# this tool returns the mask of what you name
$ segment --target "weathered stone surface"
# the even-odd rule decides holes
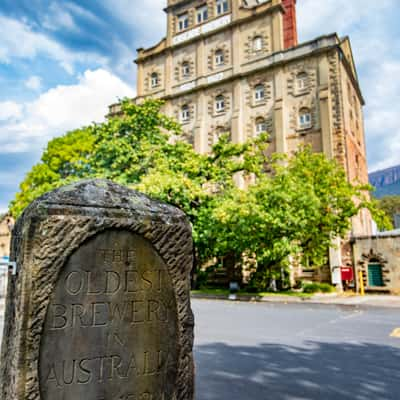
[[[17,223],[14,233],[12,258],[17,261],[18,274],[12,278],[7,297],[6,318],[1,357],[0,395],[3,400],[81,400],[188,400],[193,398],[193,321],[189,296],[189,275],[192,264],[192,246],[191,229],[183,213],[174,208],[151,200],[140,194],[107,181],[94,180],[82,182],[56,190],[35,201],[25,212]]]

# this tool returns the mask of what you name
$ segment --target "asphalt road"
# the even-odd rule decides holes
[[[196,341],[195,350],[196,372],[196,400],[368,400],[400,400],[400,339],[390,338],[392,331],[400,326],[400,309],[388,309],[323,306],[314,305],[242,303],[218,301],[194,300],[192,305],[196,318]],[[0,326],[2,332],[2,320]]]
[[[395,328],[400,327],[400,309],[381,309],[309,305],[261,304],[238,303],[198,300],[192,302],[196,318],[196,343],[195,352],[197,373],[196,384],[196,400],[338,400],[342,399],[363,400],[400,400],[400,340],[389,337]]]

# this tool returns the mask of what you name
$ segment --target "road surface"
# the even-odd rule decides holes
[[[196,343],[195,352],[197,373],[196,390],[196,400],[342,400],[400,400],[400,339],[391,338],[390,334],[400,325],[400,310],[368,308],[359,310],[353,307],[337,307],[333,306],[235,303],[201,300],[192,302],[196,318]]]
[[[194,300],[192,305],[196,318],[196,341],[195,350],[196,372],[196,400],[389,400],[400,400],[400,340],[389,336],[395,329],[400,327],[400,309],[340,307],[323,305],[244,303],[220,301]]]

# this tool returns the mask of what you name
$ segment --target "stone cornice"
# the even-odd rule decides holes
[[[270,7],[266,9],[255,14],[251,14],[248,16],[231,21],[230,23],[219,28],[206,33],[202,33],[197,36],[182,43],[177,44],[168,46],[162,49],[143,56],[140,56],[133,61],[137,64],[141,63],[155,56],[165,54],[177,48],[183,47],[194,43],[195,42],[211,36],[224,30],[227,30],[232,28],[246,23],[251,20],[259,18],[261,16],[267,15],[279,11],[283,13],[284,9],[282,5],[278,4]],[[146,49],[139,49],[144,53],[158,46],[156,45]],[[250,11],[253,9],[245,9]],[[212,22],[212,20],[208,22]]]
[[[334,48],[338,49],[340,44],[338,36],[335,33],[330,35],[322,36],[318,38],[287,50],[274,53],[268,56],[263,59],[257,60],[257,63],[262,63],[262,66],[247,71],[234,74],[213,83],[206,83],[198,85],[189,90],[178,92],[162,97],[162,99],[168,100],[190,94],[206,88],[209,88],[233,81],[265,70],[274,68],[278,66],[286,64],[293,61],[301,59],[312,54],[322,53],[330,50]],[[149,96],[136,97],[139,100]],[[197,78],[197,81],[204,78],[205,77]]]
[[[342,55],[342,60],[346,70],[350,67],[340,47],[340,40],[336,33],[321,36],[313,40],[301,44],[293,48],[274,53],[262,59],[255,61],[263,64],[259,67],[253,68],[247,71],[231,75],[212,83],[206,82],[195,86],[189,90],[177,92],[162,97],[163,100],[168,100],[178,98],[184,95],[189,95],[196,92],[231,82],[241,78],[247,77],[256,73],[271,69],[294,61],[299,60],[311,55],[317,55],[335,49]],[[364,105],[364,101],[358,83],[351,72],[352,81]],[[137,97],[132,101],[138,101],[149,97],[146,95]],[[195,81],[203,80],[207,76],[202,76]],[[118,106],[118,102],[109,107]],[[111,113],[107,116],[109,117],[114,113]]]

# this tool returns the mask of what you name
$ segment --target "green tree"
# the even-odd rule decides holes
[[[199,239],[203,234],[198,228],[198,218],[202,209],[202,217],[212,205],[211,200],[227,191],[235,189],[234,178],[237,173],[261,175],[264,163],[265,136],[243,144],[234,144],[230,142],[228,136],[224,135],[214,148],[212,154],[202,155],[195,152],[192,146],[180,140],[181,130],[180,125],[174,120],[160,113],[162,101],[150,100],[138,106],[125,100],[122,105],[123,116],[66,135],[50,142],[42,158],[42,162],[33,168],[21,185],[21,190],[17,195],[12,207],[14,215],[18,215],[33,199],[47,191],[60,186],[72,180],[91,177],[107,178],[142,191],[152,196],[180,207],[187,213],[193,225],[194,235],[199,260],[205,260],[209,253],[207,245]]]
[[[270,174],[261,174],[247,190],[233,188],[219,197],[213,199],[214,204],[204,216],[200,215],[199,222],[203,222],[203,228],[198,230],[203,232],[204,246],[208,246],[209,256],[214,255],[220,257],[233,256],[236,262],[243,260],[243,255],[256,259],[258,266],[255,276],[257,287],[263,289],[268,287],[269,279],[275,275],[279,275],[288,265],[290,256],[299,255],[302,265],[321,266],[327,262],[328,250],[332,242],[332,237],[344,237],[351,229],[351,217],[355,216],[361,208],[370,205],[365,195],[368,186],[354,186],[349,183],[342,168],[334,160],[329,160],[322,154],[315,154],[308,148],[303,148],[292,157],[283,157],[271,164],[272,170]]]
[[[391,221],[394,226],[394,215],[400,213],[400,196],[386,196],[377,201],[377,207],[385,213]]]
[[[343,236],[350,229],[350,219],[362,207],[373,207],[362,194],[369,188],[352,186],[348,183],[342,169],[333,161],[329,161],[321,154],[314,154],[306,147],[292,157],[276,156],[271,160],[266,156],[266,134],[238,145],[233,143],[224,134],[209,154],[199,154],[180,138],[181,129],[178,123],[160,112],[163,102],[151,99],[139,106],[124,100],[122,104],[123,113],[121,117],[72,132],[50,142],[39,164],[34,166],[21,185],[21,189],[12,205],[13,214],[17,216],[30,201],[47,191],[76,179],[91,177],[107,178],[136,189],[179,207],[186,212],[192,224],[197,258],[200,265],[216,258],[225,260],[226,265],[233,268],[245,259],[254,260],[258,262],[258,278],[263,285],[271,274],[287,266],[290,255],[300,255],[304,264],[319,265],[324,264],[332,236]],[[270,173],[264,173],[267,165]],[[247,185],[237,185],[243,181]]]
[[[37,197],[55,188],[63,185],[74,180],[78,180],[90,176],[91,172],[88,160],[93,151],[94,145],[94,137],[92,127],[72,131],[60,137],[54,139],[49,142],[41,158],[41,162],[35,165],[20,185],[20,190],[16,195],[10,206],[11,213],[16,217]]]

